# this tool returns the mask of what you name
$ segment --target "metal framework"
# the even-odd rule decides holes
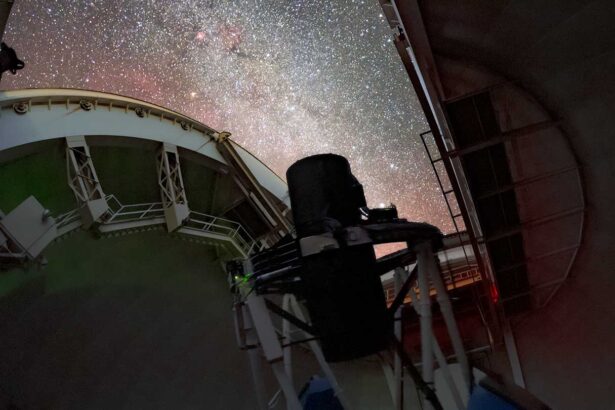
[[[271,236],[275,239],[281,238],[292,231],[292,225],[289,221],[286,216],[271,200],[265,192],[253,173],[249,171],[249,167],[239,154],[233,145],[230,140],[230,133],[226,132],[222,132],[217,134],[215,138],[218,150],[229,164],[237,171],[234,175],[237,184],[245,194],[246,198],[254,207],[265,223],[269,226],[272,231]]]
[[[395,287],[397,295],[390,309],[396,317],[392,346],[395,357],[392,368],[382,360],[382,365],[396,410],[403,410],[403,389],[404,367],[408,370],[424,395],[423,409],[443,409],[433,391],[434,379],[434,355],[458,409],[463,409],[465,405],[459,390],[465,391],[464,400],[468,398],[472,381],[470,368],[454,316],[451,303],[432,248],[432,242],[428,239],[413,246],[413,252],[419,257],[411,275],[402,268],[395,269]],[[287,409],[301,409],[292,381],[292,361],[290,351],[291,346],[298,343],[307,343],[314,354],[322,370],[345,409],[352,408],[326,361],[315,338],[315,331],[305,317],[299,304],[293,295],[285,294],[282,299],[281,307],[254,291],[248,282],[234,282],[239,289],[234,309],[238,346],[248,351],[260,409],[266,410],[268,406],[262,381],[263,377],[260,365],[260,355],[264,356],[274,372],[280,388],[270,403],[275,402],[280,393],[285,394]],[[402,342],[401,307],[406,295],[410,290],[412,302],[420,317],[422,364],[422,379],[404,351]],[[431,293],[435,293],[459,365],[462,370],[463,383],[456,383],[451,374],[447,360],[444,356],[432,331]],[[271,311],[282,318],[282,331],[276,329],[270,316]],[[412,283],[418,283],[420,297],[411,289]],[[251,273],[250,264],[243,268]],[[294,332],[291,325],[297,328]]]
[[[9,263],[19,263],[25,261],[27,257],[27,252],[20,246],[16,243],[9,237],[0,230],[0,260],[5,260]]]
[[[199,212],[191,211],[189,221],[175,232],[185,237],[190,237],[202,239],[207,243],[227,246],[231,253],[243,258],[247,257],[256,246],[256,242],[242,226],[237,222]],[[152,227],[161,226],[166,223],[165,212],[162,202],[133,204],[124,205],[113,195],[107,195],[106,200],[109,205],[109,210],[104,222],[97,226],[97,230],[104,235],[111,235],[116,232],[124,231],[135,232],[151,229]],[[56,239],[61,239],[64,235],[81,228],[85,228],[76,209],[63,214],[56,218],[57,235]]]
[[[65,89],[29,89],[4,91],[0,92],[0,107],[3,113],[0,123],[0,152],[33,143],[61,138],[66,141],[67,173],[68,183],[77,200],[79,208],[58,216],[58,239],[78,228],[96,228],[103,234],[126,229],[144,229],[157,224],[167,226],[167,230],[177,232],[182,237],[188,236],[234,249],[231,253],[246,256],[255,248],[254,241],[244,228],[235,222],[207,214],[188,210],[186,189],[182,180],[178,147],[194,152],[202,156],[207,166],[215,171],[216,175],[228,173],[230,167],[213,142],[220,134],[211,128],[188,117],[156,105],[122,96],[90,91]],[[158,159],[158,178],[161,194],[161,203],[123,205],[113,196],[106,196],[98,178],[86,140],[89,136],[97,136],[135,138],[158,142],[161,146]],[[251,189],[264,207],[288,207],[288,196],[286,184],[255,157],[234,142],[226,139],[227,151],[241,167],[231,169],[233,176],[241,174],[255,186]],[[262,212],[256,201],[250,200],[258,213]],[[272,229],[273,235],[279,235],[278,229]]]
[[[0,107],[3,113],[0,123],[0,152],[26,144],[66,137],[67,135],[100,136],[135,138],[174,145],[201,155],[208,165],[217,172],[228,173],[229,165],[216,147],[215,140],[219,133],[206,125],[171,110],[136,99],[105,93],[73,89],[27,89],[19,90],[0,91]],[[251,172],[251,177],[265,194],[264,189],[271,193],[285,205],[289,205],[287,188],[284,182],[256,158],[235,142],[228,140],[228,144],[235,151],[234,155],[241,159],[244,167],[234,170],[238,172]]]
[[[261,213],[261,204],[275,219],[277,207],[288,210],[289,202],[287,188],[284,182],[250,153],[229,139],[225,139],[226,151],[240,167],[231,166],[213,143],[219,135],[215,130],[188,117],[156,105],[122,96],[90,91],[65,89],[30,89],[0,91],[0,107],[3,113],[0,122],[0,152],[33,143],[61,138],[67,142],[67,178],[80,207],[61,216],[60,236],[82,226],[88,228],[98,225],[101,232],[120,228],[120,218],[135,230],[140,223],[146,227],[159,222],[150,217],[160,210],[161,225],[167,223],[167,230],[199,236],[219,244],[223,241],[232,241],[241,255],[253,249],[253,240],[245,230],[223,219],[189,210],[178,157],[178,147],[197,153],[217,175],[231,172],[234,177],[240,176],[251,183],[251,192],[259,202],[248,199],[257,212]],[[143,139],[161,144],[158,161],[161,203],[125,205],[116,203],[105,204],[105,194],[98,180],[86,141],[89,136],[121,137]],[[272,228],[269,235],[279,236],[282,229]],[[125,208],[118,212],[119,206]],[[45,133],[39,132],[44,127]]]
[[[105,214],[108,208],[102,188],[98,179],[94,165],[90,155],[90,150],[83,136],[66,137],[67,146],[66,151],[67,171],[68,183],[76,198],[80,207],[80,212],[85,227],[87,228],[100,221],[101,217]]]
[[[437,147],[452,184],[451,190],[445,192],[445,197],[454,192],[460,200],[460,212],[463,216],[468,230],[476,239],[475,253],[483,262],[484,273],[490,280],[495,281],[495,276],[486,244],[481,240],[492,241],[494,235],[484,238],[477,214],[475,202],[541,181],[555,180],[559,175],[570,174],[569,184],[577,184],[578,203],[562,211],[556,206],[557,211],[547,215],[531,216],[522,221],[518,234],[522,230],[526,235],[533,228],[546,223],[563,224],[569,223],[578,225],[578,229],[566,243],[560,243],[544,252],[527,258],[527,263],[567,252],[571,256],[559,278],[538,279],[545,266],[534,265],[537,275],[530,287],[530,291],[501,298],[503,303],[531,294],[535,299],[534,307],[540,308],[548,303],[563,281],[567,278],[575,258],[583,233],[585,203],[580,170],[576,159],[563,166],[555,166],[550,169],[542,169],[535,175],[520,178],[493,191],[483,192],[474,199],[467,190],[468,184],[461,159],[468,154],[502,143],[512,152],[512,143],[517,139],[532,135],[547,135],[546,131],[558,133],[570,150],[564,131],[559,128],[559,119],[548,116],[533,122],[522,123],[516,128],[491,135],[486,140],[460,147],[456,145],[446,111],[446,105],[482,93],[501,93],[506,89],[516,90],[529,95],[520,85],[506,81],[469,91],[460,96],[447,97],[440,80],[438,68],[430,47],[428,33],[421,16],[421,8],[416,1],[381,0],[382,7],[392,28],[397,30],[396,44],[426,115]],[[567,223],[566,218],[576,214],[576,220]]]
[[[477,275],[471,275],[472,282],[482,280],[484,275],[493,283],[493,277],[486,272],[489,272],[489,267],[481,264],[479,245],[474,234],[471,227],[466,226],[465,218],[468,214],[464,207],[459,202],[456,195],[455,184],[448,175],[441,175],[436,165],[440,162],[445,162],[447,158],[440,152],[437,158],[434,158],[426,138],[430,135],[434,140],[434,144],[437,145],[436,138],[431,130],[419,134],[447,208],[449,215],[454,227],[455,231],[453,235],[457,238],[458,245],[462,249],[466,265],[467,270],[477,267],[476,271]],[[482,302],[483,298],[474,287],[472,290],[476,305],[480,313],[480,317],[487,332],[490,343],[493,348],[494,342],[494,333],[499,333],[499,327],[497,319],[497,315],[493,306],[489,304],[485,308]],[[462,229],[464,228],[473,249],[474,259],[473,264],[470,260],[462,236]],[[489,291],[489,284],[484,283],[482,287],[483,294]],[[454,285],[456,282],[452,270],[449,270],[450,276],[450,280]],[[444,178],[450,187],[445,188]]]
[[[190,212],[188,206],[181,170],[178,152],[176,146],[165,142],[161,146],[157,154],[158,178],[158,183],[160,188],[163,208],[168,231],[170,232],[174,231],[183,224],[188,217]]]
[[[322,371],[330,383],[337,397],[344,409],[348,410],[352,408],[342,389],[338,383],[332,370],[326,361],[318,343],[312,335],[302,329],[291,330],[290,324],[307,323],[306,318],[294,295],[286,293],[283,297],[282,308],[277,307],[288,314],[294,314],[298,322],[287,317],[282,321],[282,333],[275,328],[270,313],[273,304],[263,296],[244,289],[244,298],[236,303],[234,308],[237,339],[240,348],[248,351],[259,409],[264,410],[271,408],[270,404],[276,403],[281,392],[286,400],[287,410],[301,410],[302,406],[299,401],[299,397],[293,385],[291,346],[298,343],[306,343],[314,355]],[[270,401],[266,399],[265,387],[262,382],[264,377],[260,363],[261,354],[270,365],[279,384],[280,388],[274,395]],[[277,334],[283,335],[281,341]]]

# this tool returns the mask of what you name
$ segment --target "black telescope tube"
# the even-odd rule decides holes
[[[318,334],[326,360],[332,362],[354,359],[375,353],[387,347],[392,329],[392,321],[387,311],[384,293],[376,267],[376,259],[372,243],[348,247],[343,244],[340,248],[301,257],[301,274],[306,305],[311,317],[312,324]],[[343,228],[361,224],[361,208],[366,206],[363,188],[351,172],[349,163],[344,157],[332,154],[324,154],[305,158],[292,165],[286,173],[294,221],[298,240],[310,236],[338,232]]]

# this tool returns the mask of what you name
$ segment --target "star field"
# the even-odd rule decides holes
[[[392,34],[376,0],[293,0],[20,0],[15,2],[4,39],[26,63],[26,68],[14,76],[6,74],[0,86],[4,89],[35,87],[65,87],[89,89],[126,95],[161,105],[186,114],[216,129],[230,131],[235,139],[282,176],[294,161],[311,154],[331,152],[347,156],[355,174],[364,185],[369,206],[395,202],[401,215],[413,220],[428,221],[450,232],[451,224],[419,136],[427,127],[410,83],[392,42]]]

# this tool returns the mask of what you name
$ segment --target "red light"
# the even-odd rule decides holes
[[[499,298],[499,292],[495,284],[496,283],[491,283],[489,288],[491,300],[495,304],[498,302]]]

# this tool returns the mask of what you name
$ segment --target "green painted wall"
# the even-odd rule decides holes
[[[212,210],[215,181],[215,172],[205,166],[192,161],[180,159],[182,174],[187,196],[189,208],[198,212],[210,213]]]
[[[147,149],[127,147],[116,147],[94,146],[89,148],[94,162],[98,177],[103,189],[106,194],[114,194],[122,204],[131,204],[157,202],[161,201],[160,192],[158,185],[156,159],[155,151]]]
[[[7,214],[29,196],[33,195],[46,207],[52,211],[54,216],[76,208],[76,201],[72,192],[68,186],[66,172],[66,162],[64,148],[58,145],[57,147],[9,161],[0,163],[0,208]]]
[[[7,214],[30,195],[33,195],[43,204],[57,215],[75,208],[77,203],[67,183],[65,149],[61,143],[51,149],[46,146],[43,151],[14,160],[0,163],[0,208]],[[90,151],[103,191],[107,194],[113,194],[124,204],[157,202],[161,200],[157,177],[156,152],[150,149],[124,147],[91,146]],[[181,165],[190,208],[196,211],[206,213],[211,212],[214,207],[213,197],[214,191],[215,172],[209,168],[193,161],[182,160]],[[240,194],[229,176],[221,177],[217,189],[221,201],[226,202]]]
[[[231,203],[234,203],[238,200],[244,198],[244,194],[234,181],[232,175],[225,175],[220,177],[220,180],[217,186],[215,200],[213,206],[213,213],[218,214],[226,210]]]

